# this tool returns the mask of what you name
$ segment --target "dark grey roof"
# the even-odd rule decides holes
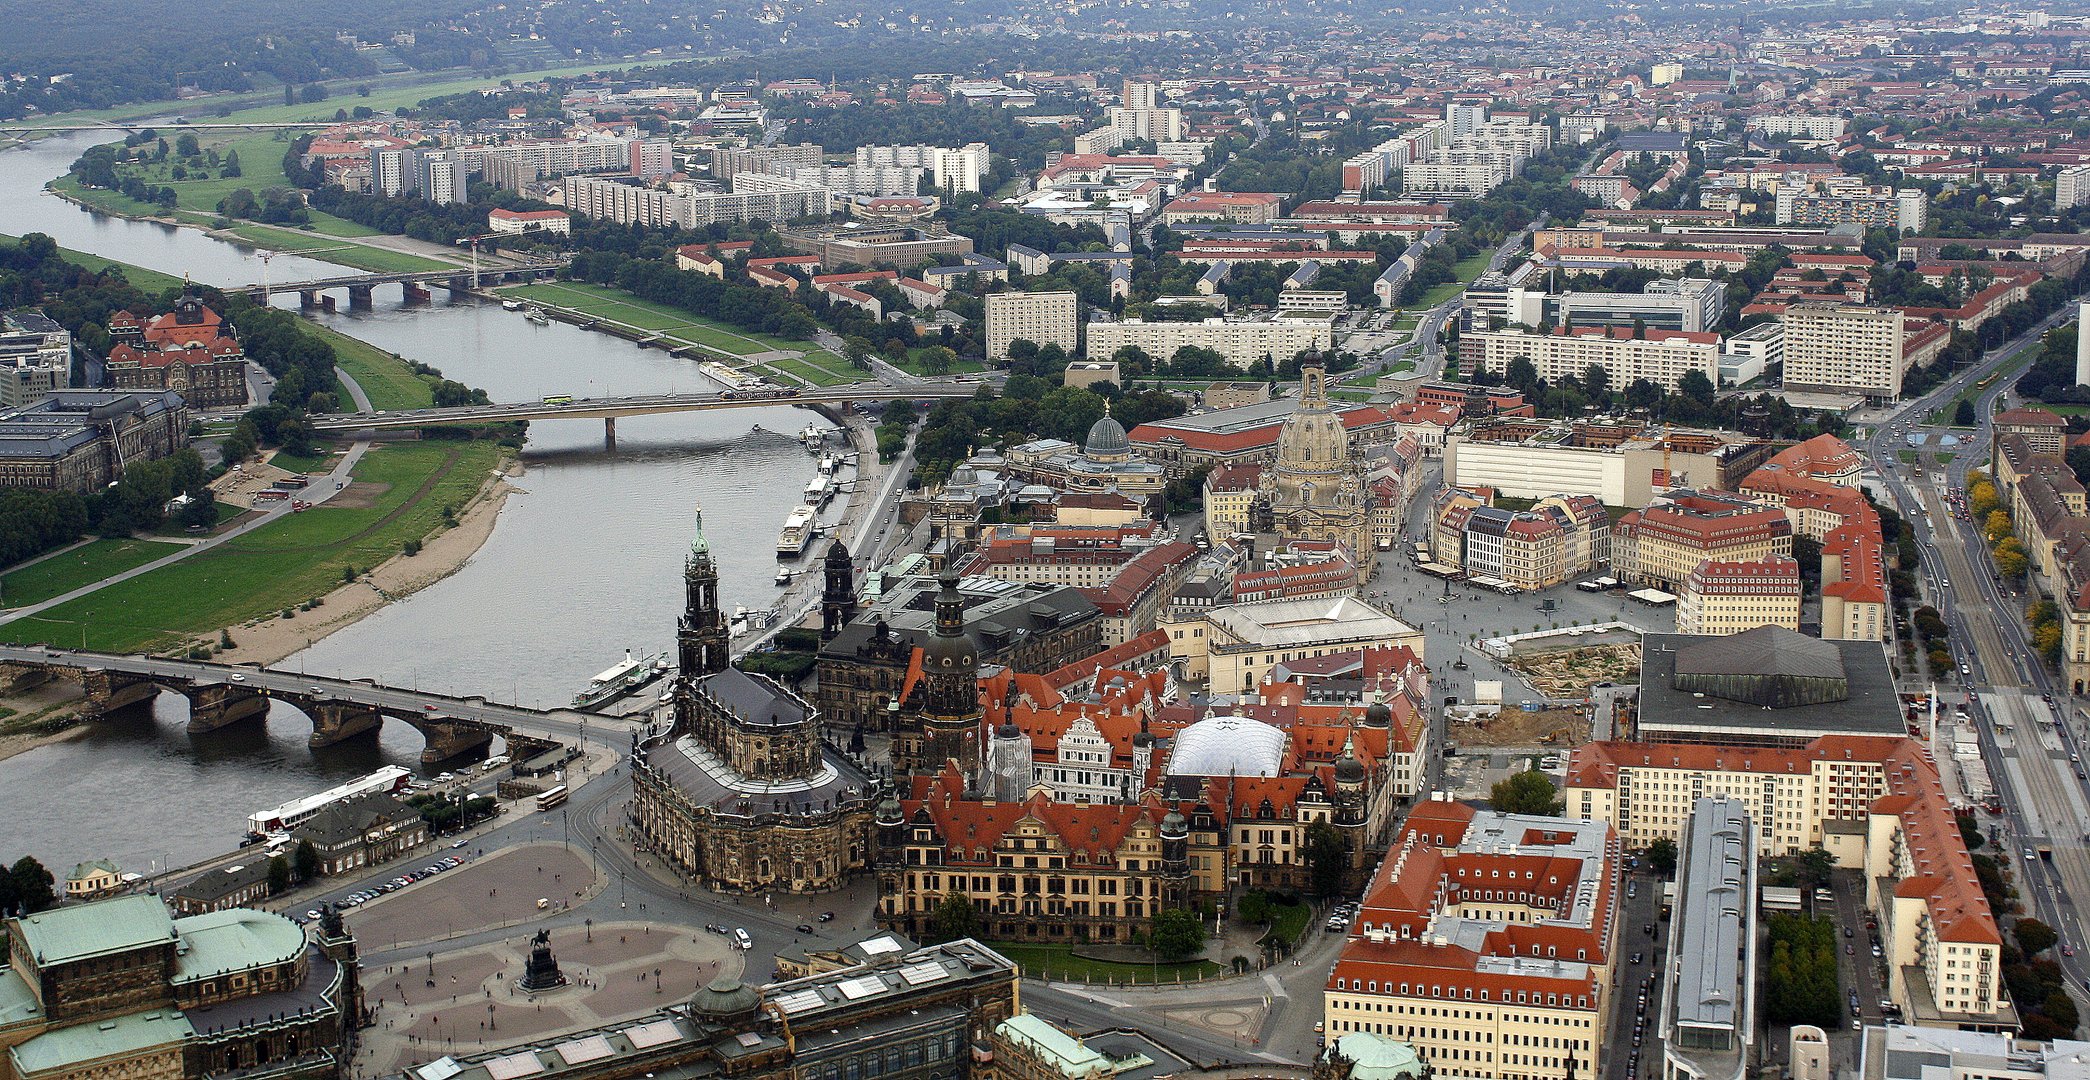
[[[1728,638],[1670,634],[1647,634],[1644,638],[1637,724],[1642,739],[1744,745],[1799,745],[1823,735],[1903,736],[1907,732],[1886,651],[1878,641],[1824,641],[1839,653],[1844,683],[1835,687],[1837,699],[1789,704],[1776,708],[1676,686],[1679,651],[1701,643],[1732,641]],[[1685,680],[1717,680],[1738,685],[1758,672],[1741,675],[1684,675]],[[1787,676],[1785,681],[1815,687],[1835,681],[1814,676]]]
[[[984,659],[996,659],[1028,638],[1097,617],[1097,607],[1076,587],[1002,581],[983,577],[965,577],[959,586],[965,600],[964,627]],[[934,632],[934,600],[941,586],[935,577],[910,576],[891,583],[876,603],[863,610],[822,651],[823,656],[857,657],[873,637],[875,624],[885,620],[896,640],[913,645],[926,645]],[[906,652],[895,654],[904,664]]]
[[[790,726],[803,723],[810,713],[810,707],[803,701],[768,679],[730,667],[700,680],[700,690],[748,726]]]
[[[293,837],[311,840],[316,846],[327,847],[353,839],[374,823],[399,821],[419,817],[419,812],[389,793],[374,792],[336,803],[318,812],[294,829]]]
[[[257,848],[249,862],[235,864],[231,867],[207,870],[174,889],[172,896],[208,903],[216,901],[266,880],[268,858]]]
[[[1680,675],[1781,675],[1804,678],[1843,679],[1846,675],[1841,653],[1834,642],[1809,637],[1782,627],[1767,625],[1728,636],[1708,638],[1677,648],[1674,671]]]

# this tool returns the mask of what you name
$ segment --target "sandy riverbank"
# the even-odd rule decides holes
[[[271,665],[378,611],[390,602],[401,600],[457,572],[477,553],[492,533],[508,495],[527,492],[509,482],[509,477],[521,475],[521,464],[511,461],[503,475],[489,478],[458,519],[458,524],[427,541],[416,556],[396,555],[351,583],[327,593],[321,606],[290,619],[277,616],[229,628],[236,646],[213,657],[214,662]]]

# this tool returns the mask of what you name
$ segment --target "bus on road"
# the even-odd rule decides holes
[[[553,395],[542,398],[542,404],[550,406],[553,405],[567,405],[572,403],[574,399],[571,395]]]
[[[566,803],[569,793],[568,788],[564,785],[559,785],[539,794],[536,798],[536,807],[539,812],[547,811]]]

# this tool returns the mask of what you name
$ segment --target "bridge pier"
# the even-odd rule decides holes
[[[431,293],[429,289],[413,281],[404,281],[402,285],[404,302],[410,304],[431,302]]]
[[[448,289],[454,292],[467,291],[474,287],[473,278],[468,274],[449,277],[445,284]]]
[[[321,294],[316,290],[300,290],[299,294],[300,300],[300,308],[309,310],[321,306]]]
[[[250,718],[265,716],[269,702],[262,694],[234,686],[220,684],[200,686],[186,695],[191,705],[191,715],[187,730],[192,734],[210,732]]]
[[[616,436],[616,418],[613,416],[604,418],[605,428],[605,449],[614,451],[617,445]]]
[[[480,725],[451,721],[438,721],[409,718],[408,722],[423,734],[426,740],[421,756],[422,764],[435,764],[463,756],[490,747],[495,734],[493,730]]]
[[[308,712],[315,728],[307,744],[315,749],[334,745],[363,734],[376,732],[382,724],[382,713],[375,707],[349,703],[321,702],[315,704]]]
[[[330,293],[322,293],[320,296],[320,304],[322,309],[329,314],[337,312],[337,300],[335,296]]]
[[[85,715],[92,720],[106,719],[130,712],[148,712],[160,689],[157,683],[146,677],[98,669],[84,671],[81,680],[87,703]]]
[[[374,286],[364,285],[349,286],[350,311],[367,310],[372,309],[372,295]]]

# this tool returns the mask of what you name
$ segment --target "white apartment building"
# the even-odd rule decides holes
[[[1161,142],[1181,142],[1185,128],[1181,111],[1174,108],[1138,108],[1113,106],[1108,111],[1108,126],[1123,133],[1128,138]]]
[[[791,179],[820,186],[837,193],[876,196],[917,194],[925,170],[917,167],[866,165],[821,165],[808,167],[797,167],[790,170]]]
[[[1078,295],[1071,291],[1028,293],[1003,291],[985,296],[986,353],[989,359],[1000,359],[1007,356],[1009,343],[1020,338],[1038,345],[1057,344],[1071,356],[1079,351]]]
[[[1899,308],[1800,302],[1789,307],[1784,316],[1784,387],[1789,390],[1863,395],[1873,400],[1890,401],[1898,398],[1907,368],[1904,346],[1903,312]]]
[[[1474,198],[1483,196],[1510,178],[1511,170],[1505,162],[1481,162],[1462,164],[1425,162],[1409,164],[1402,168],[1403,194],[1412,197]]]
[[[1921,190],[1866,185],[1853,176],[1829,179],[1781,183],[1776,193],[1775,216],[1779,225],[1857,225],[1867,228],[1891,228],[1900,233],[1919,233],[1927,226],[1928,194]]]
[[[2056,179],[2056,209],[2067,209],[2090,203],[2090,163],[2061,168]]]
[[[1773,556],[1755,560],[1706,560],[1687,576],[1677,602],[1677,633],[1713,636],[1733,634],[1770,624],[1798,632],[1801,613],[1802,591],[1799,563],[1788,556]]]
[[[948,148],[923,145],[860,146],[855,153],[858,166],[890,166],[927,169],[937,187],[957,192],[979,192],[991,164],[991,153],[986,143],[972,143],[962,147]]]
[[[415,192],[428,201],[439,204],[461,204],[466,201],[468,172],[464,164],[446,150],[417,150],[410,151]]]
[[[1848,131],[1849,122],[1845,117],[1830,115],[1808,115],[1789,114],[1758,117],[1750,120],[1748,126],[1772,137],[1800,137],[1823,141],[1841,139]]]
[[[1245,367],[1266,356],[1281,361],[1309,349],[1328,349],[1332,340],[1332,317],[1326,312],[1306,311],[1245,319],[1214,318],[1197,321],[1098,320],[1088,323],[1088,355],[1108,358],[1127,345],[1138,347],[1150,357],[1166,359],[1185,346],[1213,349],[1232,364]]]
[[[784,177],[745,173],[736,177],[734,192],[694,192],[686,194],[598,177],[570,176],[563,180],[564,203],[571,213],[618,223],[694,229],[716,224],[735,224],[758,220],[779,222],[830,213],[830,195],[825,188]]]
[[[409,149],[401,147],[376,146],[370,150],[371,192],[378,196],[395,197],[406,193],[410,182],[410,170],[407,164]]]
[[[1472,134],[1475,130],[1489,122],[1489,111],[1487,105],[1462,104],[1454,102],[1445,105],[1445,120],[1449,128],[1449,134],[1455,137]]]
[[[1460,347],[1461,359],[1473,358],[1483,370],[1501,375],[1517,357],[1530,360],[1540,377],[1552,383],[1567,377],[1581,378],[1591,364],[1602,368],[1610,375],[1610,385],[1620,389],[1641,378],[1673,389],[1686,374],[1695,371],[1717,384],[1721,351],[1717,333],[1646,329],[1644,338],[1635,338],[1630,327],[1581,327],[1550,332],[1509,329],[1471,332],[1463,337]]]

